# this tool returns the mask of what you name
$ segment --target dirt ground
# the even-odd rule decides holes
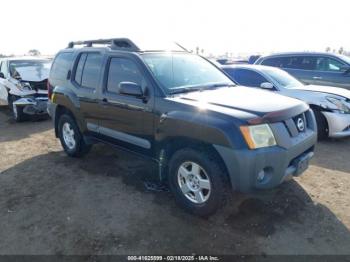
[[[255,196],[235,194],[233,199],[227,207],[208,219],[197,218],[184,212],[176,206],[170,193],[149,191],[144,187],[144,180],[155,170],[142,160],[134,156],[102,144],[94,146],[93,150],[84,159],[71,159],[64,154],[58,140],[54,136],[51,120],[19,123],[12,122],[8,111],[1,107],[0,112],[0,254],[191,254],[195,253],[216,254],[256,254],[260,255],[273,254],[350,254],[350,139],[323,142],[318,144],[315,157],[309,170],[301,177],[283,185],[277,189]]]

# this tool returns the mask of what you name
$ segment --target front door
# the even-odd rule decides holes
[[[101,96],[100,105],[100,111],[104,116],[100,118],[99,129],[100,134],[116,143],[133,151],[151,155],[153,151],[153,111],[153,103],[154,103],[151,86],[142,74],[143,70],[141,65],[131,58],[125,57],[111,57],[106,68],[107,77],[105,83]],[[144,92],[147,90],[147,98],[140,98],[128,95],[119,94],[119,84],[122,82],[131,82],[141,86]]]

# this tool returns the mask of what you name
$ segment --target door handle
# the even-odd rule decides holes
[[[313,79],[317,80],[321,80],[323,78],[319,76],[314,76]]]

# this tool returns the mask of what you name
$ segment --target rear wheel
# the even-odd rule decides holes
[[[59,119],[58,128],[58,133],[62,146],[67,154],[72,157],[80,157],[84,155],[90,151],[92,145],[86,144],[85,140],[79,129],[73,117],[67,114],[63,114]]]
[[[172,191],[178,204],[190,213],[201,216],[208,216],[214,213],[222,206],[225,201],[227,188],[225,181],[225,173],[218,162],[208,153],[188,148],[189,149],[182,149],[174,153],[169,164],[169,184]]]
[[[327,138],[328,136],[329,129],[328,128],[328,124],[326,119],[324,115],[318,110],[313,110],[316,120],[317,124],[318,134],[318,140],[323,140]]]

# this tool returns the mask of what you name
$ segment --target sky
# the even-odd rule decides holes
[[[171,40],[180,43],[188,49],[195,49],[198,45],[207,55],[212,54],[218,55],[226,53],[238,55],[287,51],[324,51],[328,46],[337,50],[341,47],[350,51],[349,21],[350,1],[346,0],[191,0],[100,0],[96,1],[82,0],[6,0],[1,2],[0,17],[2,22],[0,37],[0,53],[7,54],[25,54],[31,49],[37,49],[43,54],[54,54],[59,50],[66,47],[69,41],[76,40],[122,37],[134,38],[139,40]]]

